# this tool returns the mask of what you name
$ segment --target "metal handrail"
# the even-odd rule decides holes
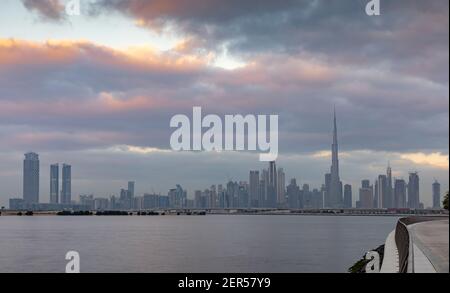
[[[398,222],[396,227],[395,238],[397,248],[399,256],[399,273],[408,273],[408,263],[410,252],[410,238],[408,230],[407,225],[404,220],[408,218],[401,218]]]
[[[414,273],[414,252],[413,239],[409,232],[408,226],[419,223],[441,219],[437,217],[410,217],[399,219],[396,228],[395,236],[395,240],[399,256],[399,273]]]

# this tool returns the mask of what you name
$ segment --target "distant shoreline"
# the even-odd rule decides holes
[[[331,210],[309,211],[301,211],[279,210],[274,211],[254,210],[242,211],[244,210],[187,210],[162,210],[140,211],[80,211],[76,212],[68,211],[11,211],[7,210],[0,212],[0,216],[17,217],[44,216],[78,217],[83,216],[110,217],[114,216],[121,217],[146,217],[151,216],[155,217],[172,216],[186,216],[225,215],[234,216],[238,215],[257,216],[269,215],[272,216],[301,216],[354,217],[368,216],[377,217],[402,217],[415,215],[441,217],[445,218],[450,216],[447,211],[425,210],[416,211],[408,213],[397,213],[386,211],[367,211],[351,210],[335,211]]]

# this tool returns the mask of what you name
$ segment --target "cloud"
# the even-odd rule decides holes
[[[280,151],[284,153],[304,153],[328,149],[330,142],[332,106],[338,107],[339,137],[343,151],[364,149],[409,152],[448,152],[448,86],[425,78],[401,73],[382,66],[367,67],[363,65],[340,63],[330,63],[320,54],[305,53],[297,55],[272,54],[257,54],[242,67],[231,70],[224,70],[213,66],[210,53],[200,54],[178,50],[160,51],[145,46],[119,50],[84,41],[58,41],[36,42],[0,38],[0,122],[3,126],[2,147],[22,147],[25,143],[10,132],[18,127],[26,127],[26,132],[79,134],[94,132],[124,134],[103,139],[102,145],[134,145],[143,147],[164,149],[168,147],[171,130],[167,125],[174,114],[192,114],[192,106],[202,106],[205,114],[278,114],[280,118]],[[89,141],[56,144],[54,139],[44,136],[34,144],[40,148],[53,146],[89,149]],[[91,147],[98,147],[98,143],[93,141]],[[28,140],[29,146],[33,147],[33,140]]]
[[[64,11],[65,9],[63,4],[58,0],[21,0],[24,6],[30,11],[37,12],[41,19],[46,20],[58,22],[65,20],[65,16]]]
[[[421,153],[409,153],[405,154],[401,154],[401,158],[404,159],[409,160],[419,165],[428,165],[437,168],[445,170],[449,170],[449,158],[448,154],[446,155],[441,154],[443,153],[433,153],[429,154]]]
[[[110,148],[109,150],[115,152],[125,152],[133,154],[144,155],[152,154],[157,153],[172,153],[172,151],[171,150],[167,150],[155,148],[141,147],[137,146],[123,145],[118,145],[120,146],[115,146]]]
[[[95,10],[99,13],[119,12],[134,19],[139,25],[159,32],[172,31],[186,35],[191,39],[196,39],[197,46],[221,51],[224,47],[233,54],[246,56],[263,52],[271,52],[289,54],[297,54],[301,52],[313,52],[327,55],[330,62],[339,62],[372,64],[381,63],[410,74],[428,77],[443,83],[448,82],[448,72],[440,65],[448,62],[448,1],[444,0],[425,1],[417,0],[386,1],[382,5],[382,16],[375,18],[365,15],[366,0],[347,0],[339,1],[317,0],[295,0],[279,1],[265,0],[229,1],[213,0],[209,1],[197,0],[188,1],[166,0],[145,1],[141,0],[103,0],[96,3]]]

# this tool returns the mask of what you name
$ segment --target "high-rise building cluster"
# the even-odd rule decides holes
[[[324,184],[318,189],[312,189],[306,182],[300,187],[297,179],[293,178],[286,185],[286,175],[284,169],[277,166],[275,161],[270,162],[266,169],[250,171],[248,181],[234,181],[230,180],[225,184],[213,185],[203,190],[195,190],[192,198],[188,198],[187,191],[178,185],[163,195],[154,193],[136,196],[135,181],[129,181],[127,187],[120,190],[119,196],[114,195],[108,198],[96,198],[92,195],[80,195],[79,202],[72,201],[71,166],[67,164],[62,165],[61,178],[59,164],[51,164],[50,169],[50,203],[46,204],[39,203],[39,155],[32,152],[25,154],[23,165],[23,198],[10,200],[10,209],[34,209],[49,210],[72,209],[105,210],[179,209],[193,208],[206,209],[286,208],[291,209],[348,209],[353,207],[352,185],[342,183],[339,172],[339,151],[336,112],[333,121],[333,135],[331,149],[331,163],[330,172],[324,175]],[[393,178],[390,163],[385,173],[378,176],[371,185],[370,180],[362,180],[359,190],[359,198],[356,202],[356,208],[365,209],[423,209],[424,205],[420,202],[419,185],[419,176],[417,172],[410,172],[408,182],[400,178]],[[433,208],[439,209],[441,204],[440,184],[436,181],[432,186]]]
[[[296,179],[292,179],[289,185],[286,187],[286,176],[283,168],[277,168],[276,162],[269,162],[268,169],[250,171],[248,181],[229,181],[225,187],[222,185],[214,185],[210,188],[203,191],[199,190],[195,191],[194,207],[199,208],[290,208],[294,209],[305,208],[310,208],[319,209],[323,208],[323,192],[315,189],[312,191],[309,190],[309,185],[305,184],[302,189],[296,184]]]
[[[60,179],[59,164],[54,164],[50,165],[50,192],[49,196],[50,200],[48,204],[44,204],[40,202],[40,166],[39,155],[33,152],[29,152],[24,155],[25,157],[23,163],[23,198],[18,198],[10,199],[10,208],[19,210],[24,209],[29,209],[33,210],[46,209],[50,210],[57,209],[71,208],[74,203],[72,202],[71,165],[63,164],[62,167],[61,177]]]
[[[360,189],[359,190],[359,201],[356,202],[356,207],[363,209],[371,209],[375,208],[380,209],[423,209],[424,205],[420,202],[419,189],[419,176],[417,172],[410,172],[408,182],[401,178],[392,178],[392,169],[389,164],[386,171],[386,174],[381,174],[374,180],[374,184],[371,184],[370,180],[362,180]],[[440,190],[436,190],[439,183],[433,183],[433,198],[436,201],[440,201]],[[440,204],[435,203],[434,208],[440,208]]]
[[[92,195],[80,195],[79,205],[85,209],[90,210],[138,210],[161,209],[181,209],[190,207],[194,207],[188,203],[191,201],[187,199],[187,191],[183,189],[179,184],[176,188],[170,189],[167,195],[149,194],[145,194],[142,196],[135,196],[135,181],[129,181],[127,189],[121,189],[118,197],[114,195],[108,198],[97,198]]]
[[[62,170],[61,185],[62,189],[59,193],[59,164],[52,164],[50,167],[50,204],[58,204],[69,205],[72,203],[71,180],[71,166],[67,164],[62,164]]]

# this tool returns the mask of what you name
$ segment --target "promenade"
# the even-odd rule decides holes
[[[449,273],[449,220],[448,220],[426,222],[414,224],[409,227],[409,230],[411,235],[415,253],[414,256],[414,272],[428,272],[428,265],[431,264],[434,271],[440,273]],[[422,255],[418,255],[417,251],[426,257],[426,261],[421,259]]]
[[[388,235],[385,245],[385,255],[381,271],[383,273],[449,273],[449,221],[448,217],[410,217],[400,219],[395,230]]]

